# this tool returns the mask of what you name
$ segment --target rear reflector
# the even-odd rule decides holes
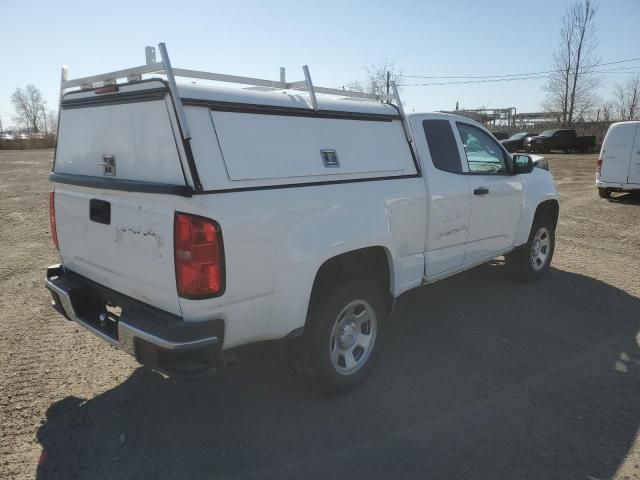
[[[225,276],[223,250],[221,231],[217,222],[203,217],[176,212],[174,222],[174,251],[177,289],[180,297],[191,299],[202,299],[221,295],[224,291],[225,283]]]
[[[54,246],[58,251],[59,249],[55,217],[55,192],[51,191],[49,194],[49,211],[51,234]]]

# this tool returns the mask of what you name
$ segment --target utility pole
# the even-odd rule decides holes
[[[386,94],[389,95],[390,91],[390,71],[387,71],[386,82]]]
[[[41,105],[41,108],[43,116],[44,125],[45,135],[47,135],[48,134],[47,129],[46,113],[45,112],[44,107],[45,106]]]

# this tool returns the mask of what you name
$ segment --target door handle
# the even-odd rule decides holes
[[[474,194],[477,195],[484,195],[489,194],[489,189],[485,187],[479,187],[474,190]]]
[[[106,201],[95,199],[90,199],[90,207],[89,211],[90,215],[90,220],[99,223],[108,225],[110,224],[111,214],[110,203]]]

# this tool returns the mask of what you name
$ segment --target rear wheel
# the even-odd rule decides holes
[[[505,260],[510,273],[515,277],[522,280],[529,281],[537,280],[545,274],[549,267],[554,253],[555,245],[555,222],[546,216],[541,215],[535,218],[527,244],[506,255]]]
[[[605,188],[598,188],[598,192],[600,197],[605,199],[609,199],[611,195],[611,191]]]
[[[326,392],[333,393],[349,390],[359,384],[370,372],[380,355],[386,317],[388,313],[383,294],[375,283],[364,278],[346,277],[316,297],[310,308],[304,335],[304,348],[301,353],[304,357],[302,361],[304,376],[311,381],[314,386]]]

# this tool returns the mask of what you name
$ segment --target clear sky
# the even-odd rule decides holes
[[[214,1],[164,1],[110,0],[106,2],[32,0],[28,2],[3,1],[0,10],[0,37],[2,48],[0,71],[0,114],[4,124],[11,122],[13,110],[10,97],[16,87],[32,83],[43,91],[50,108],[57,106],[60,66],[68,64],[71,78],[124,68],[144,63],[144,46],[166,41],[174,66],[257,77],[278,78],[280,66],[286,66],[288,80],[303,80],[301,66],[308,63],[315,84],[336,87],[365,77],[364,66],[390,59],[404,74],[446,76],[515,74],[548,70],[558,38],[561,17],[571,0],[517,0],[361,1]],[[538,111],[544,95],[541,89],[544,80],[534,79],[522,81],[404,88],[402,95],[410,112],[453,109],[457,100],[462,108],[515,106],[519,111]],[[597,56],[604,62],[640,57],[640,0],[596,0],[600,7],[596,19],[598,41]],[[603,74],[602,95],[610,94],[613,85],[629,74]],[[637,65],[640,71],[640,61],[620,66]]]

